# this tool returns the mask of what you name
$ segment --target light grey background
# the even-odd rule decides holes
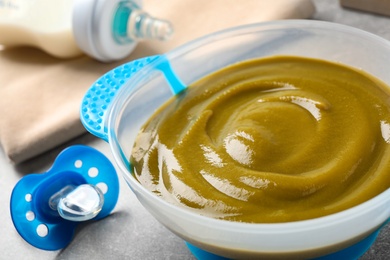
[[[84,144],[96,148],[112,160],[112,156],[108,144],[87,134],[34,159],[17,166],[10,164],[5,157],[2,151],[0,151],[0,260],[5,259],[96,259],[178,259],[185,260],[195,259],[190,253],[182,240],[171,233],[158,223],[140,204],[120,176],[121,190],[118,203],[112,215],[100,221],[82,225],[78,228],[74,239],[68,247],[62,250],[53,252],[36,249],[25,242],[15,230],[10,217],[9,208],[10,195],[14,186],[20,178],[29,173],[38,173],[46,171],[50,166],[59,152],[66,147],[73,144]],[[337,0],[313,0],[317,10],[313,19],[331,21],[346,24],[372,32],[390,40],[390,18],[382,16],[351,10],[344,9],[340,7]],[[390,259],[390,225],[386,226],[381,232],[375,244],[361,259],[365,260],[381,260]]]

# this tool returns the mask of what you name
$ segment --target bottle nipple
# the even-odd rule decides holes
[[[172,24],[168,21],[160,19],[155,18],[151,16],[147,13],[140,9],[134,2],[126,1],[119,4],[117,11],[114,18],[113,29],[113,35],[116,41],[123,44],[124,43],[146,39],[154,39],[163,41],[168,39],[172,36],[173,32],[173,28]]]
[[[121,59],[127,57],[133,50],[139,41],[145,39],[166,40],[170,38],[174,31],[171,23],[165,20],[152,17],[141,9],[139,5],[142,0],[95,0],[85,1],[79,0],[74,2],[72,17],[72,27],[76,44],[83,52],[96,59],[103,62],[108,62]]]

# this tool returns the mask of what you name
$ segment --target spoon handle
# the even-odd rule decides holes
[[[108,141],[107,133],[108,135],[107,122],[109,108],[114,98],[117,94],[120,88],[137,72],[143,67],[157,59],[159,55],[138,59],[122,65],[108,72],[98,79],[89,89],[86,93],[81,103],[80,116],[81,121],[87,130],[96,136],[106,141]]]

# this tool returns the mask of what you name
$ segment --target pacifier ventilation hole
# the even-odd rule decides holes
[[[96,167],[91,167],[88,171],[88,175],[92,178],[96,177],[98,175],[99,171]]]
[[[76,160],[74,164],[75,167],[77,168],[81,168],[82,166],[82,161],[80,160]]]
[[[29,221],[33,221],[35,218],[35,213],[32,211],[27,211],[26,215],[26,219]]]
[[[106,135],[108,131],[104,124],[104,120],[106,112],[113,99],[120,88],[133,74],[158,57],[159,56],[152,56],[133,61],[116,68],[107,73],[100,78],[93,84],[84,97],[81,108],[81,118],[85,127],[94,134],[102,138]]]
[[[49,232],[48,227],[44,224],[39,224],[37,227],[36,231],[38,236],[44,238],[42,237],[46,237],[47,236]]]
[[[28,193],[28,194],[25,195],[25,198],[26,202],[31,202],[32,200],[32,195]]]
[[[100,189],[103,194],[106,194],[108,192],[108,188],[107,184],[106,184],[102,182],[100,184],[99,182],[96,186]]]

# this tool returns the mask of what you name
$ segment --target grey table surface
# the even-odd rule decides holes
[[[46,171],[50,166],[60,151],[71,144],[84,144],[95,148],[105,154],[109,159],[113,160],[108,144],[90,135],[86,134],[27,162],[17,165],[10,164],[2,151],[0,151],[0,253],[0,259],[126,259],[196,259],[191,254],[182,240],[173,234],[155,220],[141,205],[127,186],[122,178],[120,178],[120,186],[121,190],[118,203],[111,216],[99,221],[80,225],[73,240],[69,246],[62,250],[56,251],[45,251],[37,249],[29,245],[19,236],[12,223],[9,211],[9,203],[12,190],[18,180],[28,173],[38,173]],[[316,12],[312,18],[315,19],[336,22],[356,27],[376,34],[390,40],[390,17],[382,16],[341,8],[337,0],[313,0],[316,7]],[[361,259],[365,260],[378,259],[390,259],[390,224],[381,230],[378,238],[373,246]]]

